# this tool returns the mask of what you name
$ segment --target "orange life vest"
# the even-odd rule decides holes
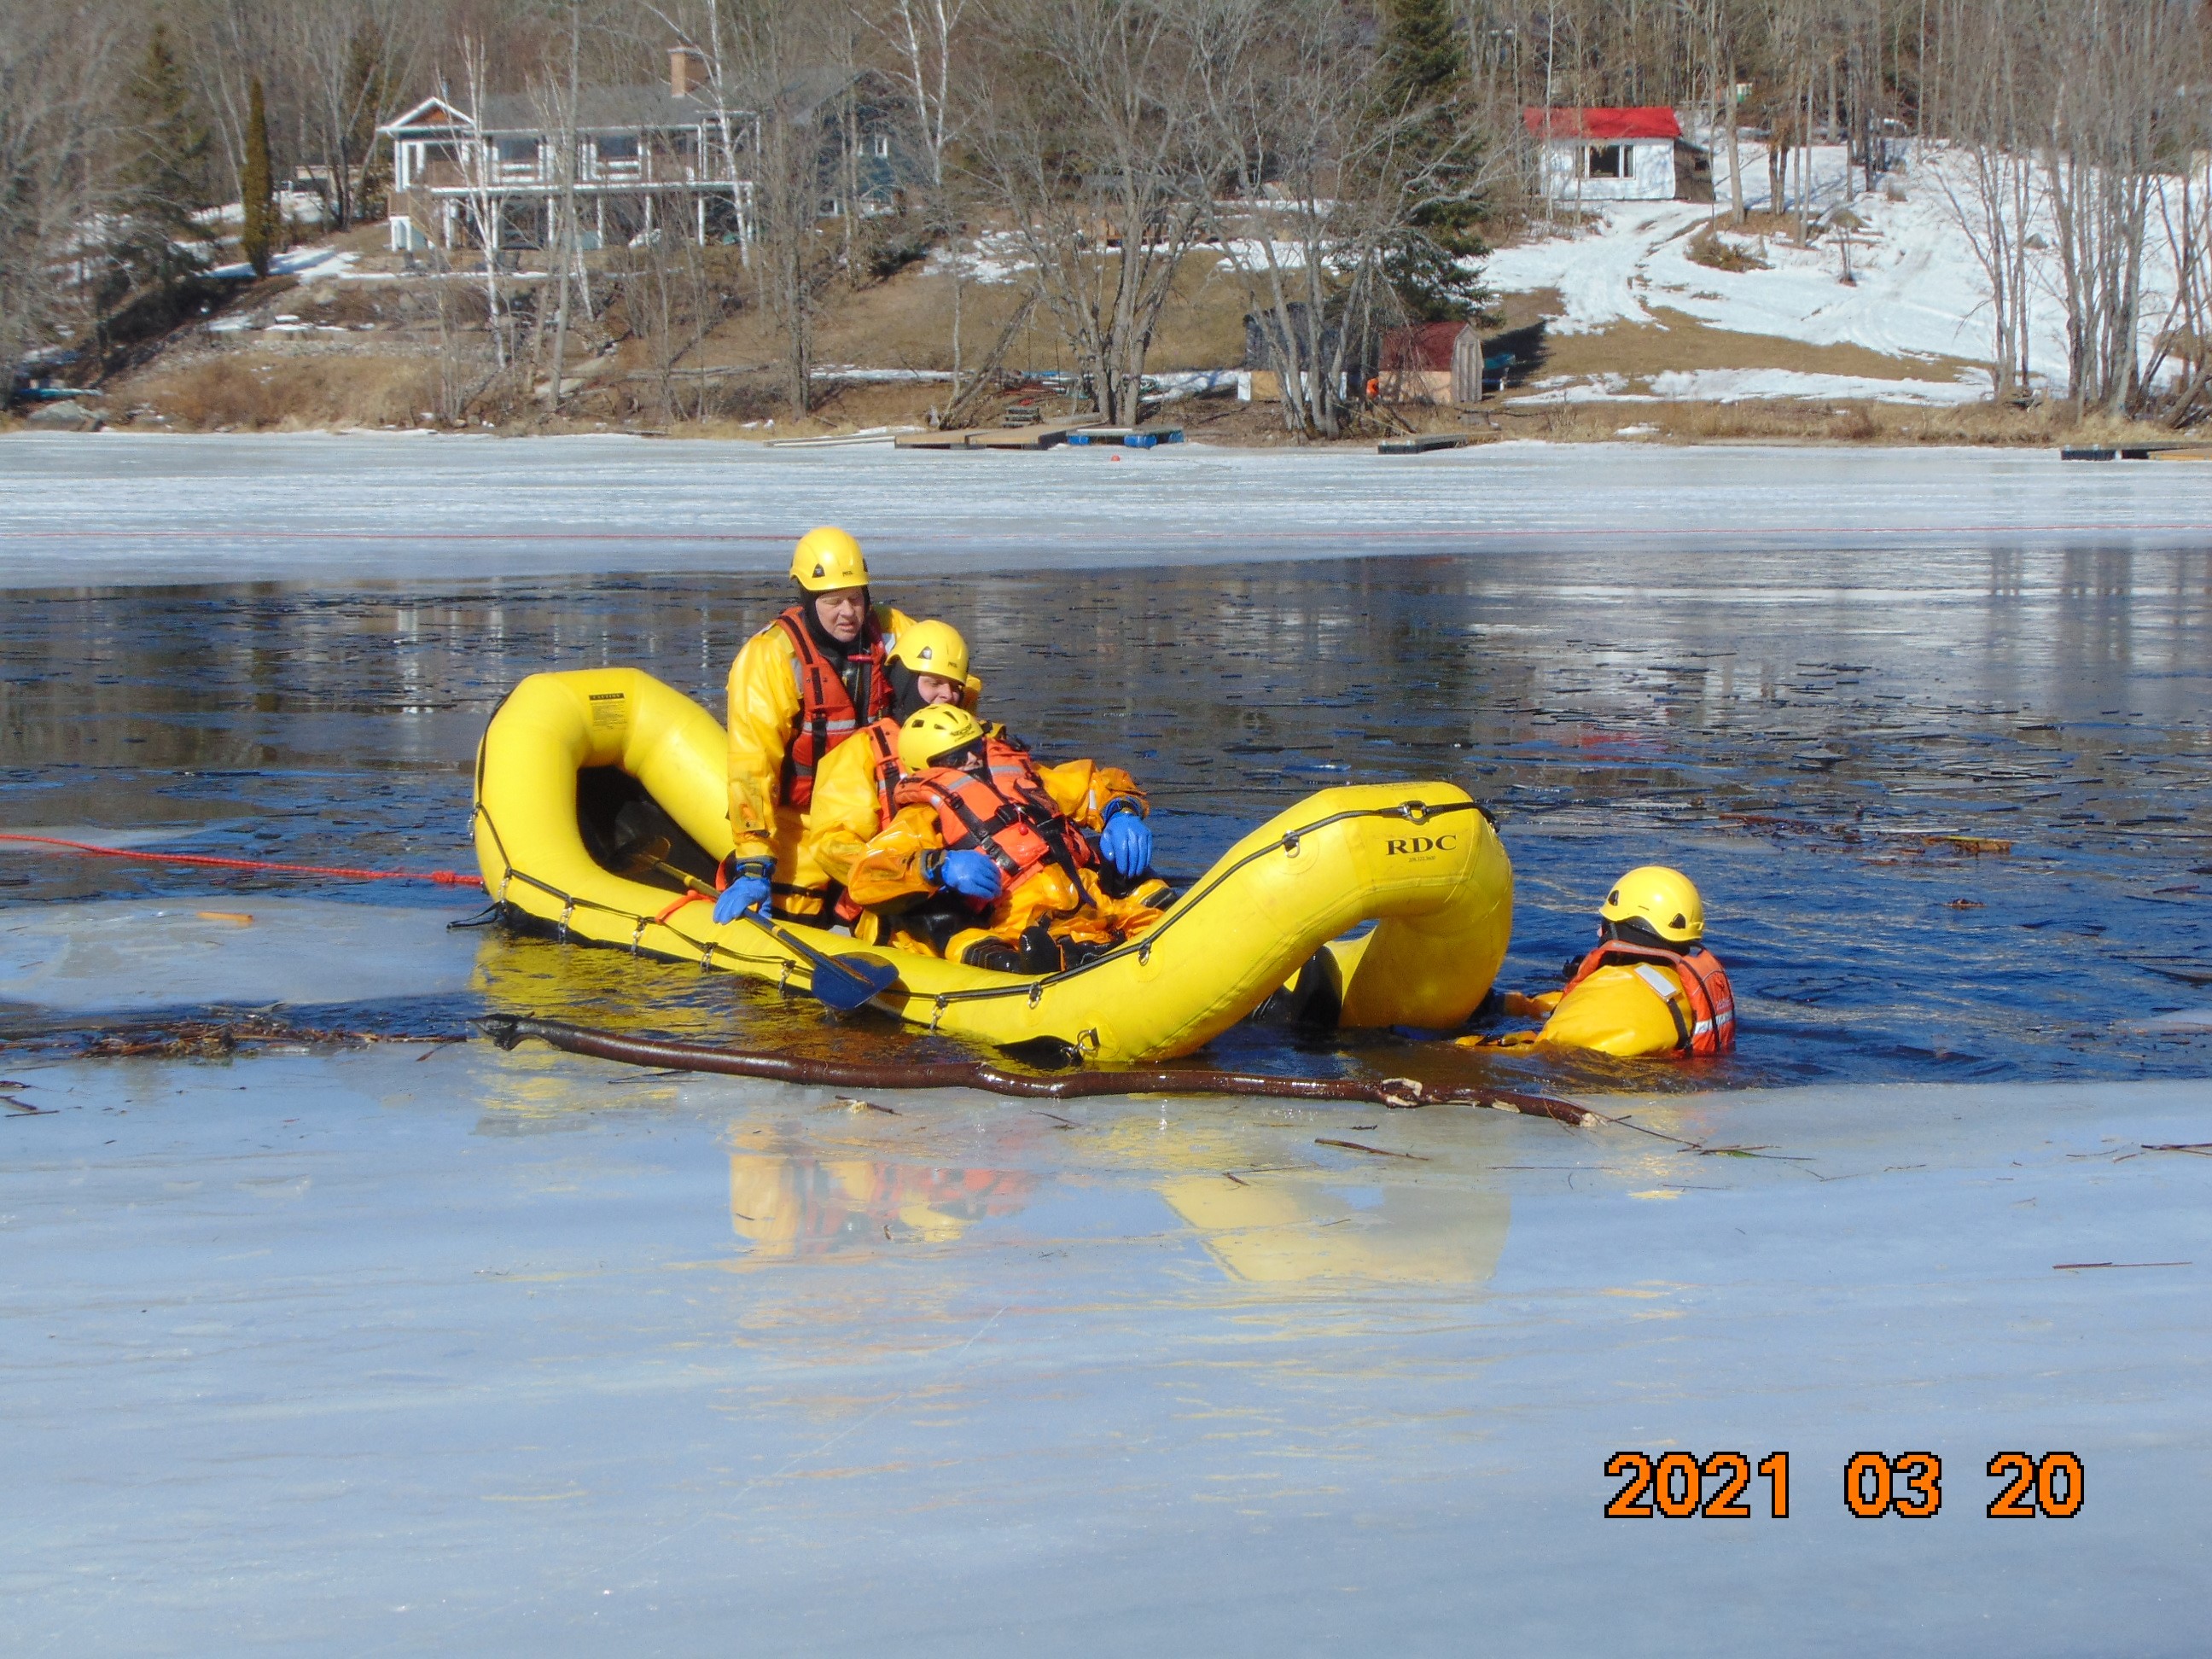
[[[1044,869],[1056,867],[1064,872],[1079,896],[1085,891],[1077,872],[1097,862],[1089,838],[1065,817],[1044,787],[1029,751],[1000,736],[984,743],[985,769],[981,774],[940,767],[902,779],[893,794],[896,806],[922,805],[936,809],[945,851],[979,851],[1001,869],[1007,892]]]
[[[1717,958],[1700,945],[1686,953],[1615,939],[1601,942],[1582,960],[1565,988],[1568,994],[1601,966],[1650,964],[1674,969],[1679,978],[1691,1018],[1686,1020],[1672,997],[1667,1000],[1680,1036],[1679,1051],[1699,1057],[1731,1052],[1735,1045],[1735,1024],[1732,988]]]
[[[900,725],[895,719],[886,718],[872,722],[862,729],[859,738],[868,745],[878,799],[879,830],[890,823],[897,807],[896,793],[901,775],[896,750]],[[835,889],[835,904],[837,918],[849,925],[857,921],[863,911],[842,888]]]
[[[798,728],[787,744],[781,769],[780,799],[784,805],[802,811],[811,804],[815,769],[829,752],[854,734],[864,723],[890,715],[895,695],[886,672],[881,631],[872,610],[847,657],[847,671],[854,675],[852,687],[815,641],[801,607],[794,605],[775,619],[792,644],[801,705]]]

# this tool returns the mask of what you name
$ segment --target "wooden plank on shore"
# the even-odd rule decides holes
[[[1021,427],[981,429],[966,434],[967,447],[1003,450],[1037,451],[1051,447],[1065,441],[1065,431],[1044,426]]]
[[[1066,441],[1066,429],[1049,426],[1035,426],[908,434],[896,439],[898,448],[945,451],[963,450],[1044,450]]]
[[[1384,441],[1378,444],[1378,453],[1386,455],[1414,455],[1468,447],[1470,441],[1466,434],[1419,434]]]

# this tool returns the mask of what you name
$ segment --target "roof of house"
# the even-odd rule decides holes
[[[1680,139],[1681,126],[1674,109],[1663,106],[1619,106],[1612,107],[1530,107],[1523,110],[1524,125],[1532,135],[1556,139],[1589,139],[1612,141],[1632,139]]]
[[[1462,333],[1470,325],[1462,321],[1441,321],[1389,329],[1382,333],[1380,368],[1383,372],[1452,369],[1455,347]]]
[[[676,129],[696,126],[714,116],[711,90],[702,88],[704,97],[675,96],[665,83],[579,88],[574,126],[579,131]],[[485,97],[479,125],[483,131],[545,131],[557,125],[558,117],[550,100],[531,93]]]
[[[692,95],[677,96],[665,82],[635,85],[580,88],[574,125],[580,132],[667,130],[697,126],[717,117],[713,88],[703,85]],[[731,86],[728,90],[738,100],[728,112],[735,114],[768,106],[787,119],[805,120],[856,82],[872,79],[872,72],[823,65],[804,69],[774,88]],[[538,93],[496,94],[484,98],[477,130],[486,133],[541,133],[554,129],[559,117],[550,99]],[[429,126],[471,125],[469,114],[462,106],[441,98],[430,98],[379,130],[386,132]]]

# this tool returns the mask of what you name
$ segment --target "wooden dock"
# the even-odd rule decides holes
[[[1466,434],[1421,434],[1386,440],[1377,445],[1378,453],[1385,455],[1417,455],[1437,451],[1467,447],[1471,441]]]

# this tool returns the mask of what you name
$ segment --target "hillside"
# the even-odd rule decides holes
[[[1959,187],[1940,151],[1911,157],[1868,191],[1850,188],[1840,147],[1815,149],[1810,240],[1798,242],[1799,212],[1772,210],[1761,152],[1745,145],[1748,217],[1741,231],[1727,228],[1724,205],[1664,203],[1591,205],[1503,238],[1484,269],[1497,299],[1486,328],[1518,353],[1511,386],[1479,413],[1402,406],[1396,422],[1492,435],[1796,438],[2048,442],[2064,425],[2059,410],[1990,406],[1981,276],[1947,192]],[[1015,314],[1024,274],[999,238],[953,258],[942,247],[878,280],[831,279],[820,294],[815,333],[817,409],[795,421],[785,394],[782,335],[750,295],[751,277],[730,249],[708,249],[694,278],[715,303],[684,326],[646,314],[647,276],[599,268],[600,317],[574,331],[561,416],[510,375],[503,400],[482,395],[493,365],[481,276],[405,268],[374,225],[287,253],[270,279],[234,282],[222,302],[150,347],[103,389],[109,424],[184,430],[346,428],[640,428],[708,435],[759,436],[926,423],[949,398],[955,364],[973,371]],[[1221,249],[1204,248],[1186,259],[1149,361],[1154,372],[1229,369],[1241,362],[1247,289]],[[1177,406],[1187,422],[1231,442],[1282,441],[1273,410],[1210,398]],[[1004,368],[1033,374],[1074,368],[1041,307],[1005,344]],[[2055,300],[2036,313],[2035,364],[2057,367],[2063,343]],[[550,280],[526,264],[506,281],[507,304],[530,306]]]

